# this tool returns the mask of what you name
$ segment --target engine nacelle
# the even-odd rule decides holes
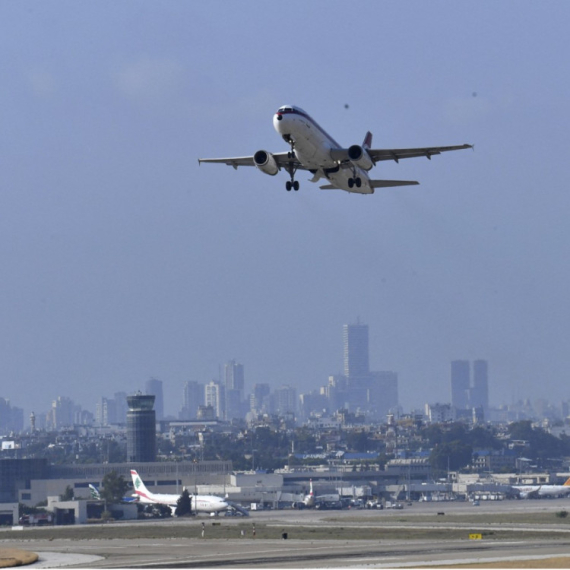
[[[260,170],[266,174],[273,176],[277,174],[279,170],[278,166],[274,157],[271,153],[263,150],[260,150],[255,153],[253,158],[255,166]]]
[[[367,171],[371,169],[374,165],[370,157],[367,152],[362,146],[358,145],[351,145],[348,150],[348,156],[351,162],[356,165]]]

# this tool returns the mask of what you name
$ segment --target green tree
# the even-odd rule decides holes
[[[568,441],[556,437],[540,428],[533,428],[531,421],[519,421],[510,424],[508,429],[511,439],[528,441],[529,445],[529,449],[524,451],[524,454],[541,464],[546,463],[548,459],[557,458],[565,454],[568,450]]]
[[[368,451],[369,445],[369,441],[367,433],[363,430],[358,431],[353,431],[349,432],[346,436],[346,442],[349,449],[350,450],[358,452],[364,452]]]
[[[72,501],[74,498],[74,492],[73,488],[69,485],[68,485],[65,490],[63,494],[60,495],[60,500],[63,501]]]
[[[175,515],[179,517],[185,515],[191,514],[192,510],[191,507],[192,499],[188,491],[185,488],[177,501],[177,506],[175,511]]]
[[[120,503],[128,488],[127,484],[123,477],[117,474],[117,472],[113,470],[105,475],[102,481],[102,489],[100,490],[101,498],[108,504],[115,504]]]
[[[448,469],[454,471],[458,470],[465,467],[471,463],[473,450],[471,446],[460,441],[455,441],[448,443],[443,443],[435,446],[430,455],[430,463],[433,470],[440,475],[447,472]]]

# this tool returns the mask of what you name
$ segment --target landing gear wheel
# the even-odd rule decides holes
[[[348,180],[348,184],[349,188],[353,188],[355,182],[353,178],[349,178]]]
[[[294,150],[287,152],[287,158],[290,159],[294,159],[296,158]]]
[[[287,191],[291,191],[293,184],[292,186],[292,182],[288,181],[286,183],[286,189]]]
[[[358,177],[355,179],[355,183],[358,189],[359,188],[360,188],[362,183],[361,179],[362,178]]]
[[[297,181],[295,181],[291,184],[293,185],[293,189],[296,191],[300,190],[299,189],[299,182]]]

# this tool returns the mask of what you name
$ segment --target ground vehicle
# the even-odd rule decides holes
[[[25,526],[39,526],[52,525],[54,522],[52,513],[37,513],[35,514],[23,515],[19,520],[19,524]]]

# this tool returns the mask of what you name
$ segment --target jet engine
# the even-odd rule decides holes
[[[279,170],[278,166],[274,157],[271,153],[263,150],[260,150],[255,153],[253,158],[255,166],[260,170],[265,173],[269,175],[273,176],[277,174]]]
[[[371,169],[374,165],[370,157],[366,151],[362,146],[358,145],[351,145],[348,150],[348,156],[351,162],[356,165],[367,171]]]

